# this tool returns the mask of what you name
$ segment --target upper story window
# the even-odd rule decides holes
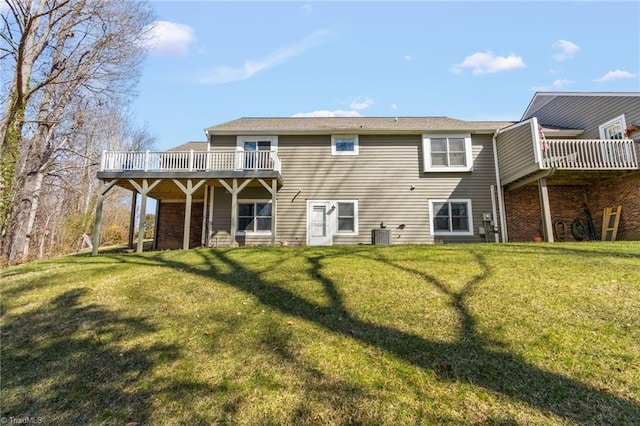
[[[425,172],[451,172],[472,171],[472,159],[471,138],[471,134],[431,135],[423,135],[423,145]]]
[[[278,136],[237,136],[237,144],[236,146],[238,151],[277,151],[278,140]]]
[[[624,139],[625,137],[624,133],[626,128],[625,118],[624,114],[598,126],[599,128],[600,138],[605,140],[616,139]]]
[[[332,155],[358,155],[359,151],[358,135],[332,135],[331,139],[331,143]]]
[[[273,167],[273,156],[270,152],[276,152],[278,144],[278,136],[237,136],[236,150],[240,153],[236,157],[236,168],[248,170],[269,169]]]

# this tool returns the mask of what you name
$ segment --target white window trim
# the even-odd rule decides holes
[[[244,151],[244,146],[245,142],[264,141],[269,141],[271,145],[270,151],[277,152],[278,146],[278,136],[237,136],[236,147],[236,151]]]
[[[359,139],[358,135],[331,135],[331,151],[332,155],[359,155]],[[336,151],[336,139],[354,139],[354,151]]]
[[[444,236],[474,236],[474,231],[473,220],[472,203],[471,199],[430,199],[429,202],[430,230],[431,235]],[[469,231],[434,231],[434,221],[435,217],[434,206],[435,203],[466,203],[467,205],[469,220]]]
[[[240,216],[238,213],[237,218],[238,223],[236,223],[237,230],[236,232],[236,236],[271,236],[272,231],[265,231],[261,230],[257,231],[247,231],[239,229],[239,224]],[[238,199],[237,204],[238,202],[238,208],[240,204],[254,204],[259,203],[272,204],[272,199]],[[274,214],[273,209],[273,205],[272,208],[272,219]]]
[[[359,211],[358,200],[352,199],[341,199],[339,200],[307,200],[307,233],[309,228],[309,209],[311,204],[326,204],[330,207],[327,213],[327,217],[330,221],[328,228],[328,232],[333,236],[359,236]],[[337,203],[354,203],[354,232],[344,231],[338,231],[338,208]]]
[[[468,172],[473,170],[472,151],[472,142],[470,134],[423,134],[422,136],[423,140],[424,172]],[[431,148],[431,144],[430,142],[431,138],[463,138],[465,147],[465,158],[466,166],[432,166]]]
[[[339,236],[352,235],[352,236],[359,235],[358,206],[358,200],[336,200],[331,202],[331,207],[335,206],[335,235]],[[339,228],[338,203],[350,203],[354,204],[354,231],[340,231]]]
[[[627,126],[626,125],[625,115],[623,114],[611,120],[610,120],[599,126],[599,131],[600,139],[606,139],[604,132],[604,130],[617,122],[619,122],[621,127],[621,133],[623,138],[626,138],[625,137],[624,133]]]

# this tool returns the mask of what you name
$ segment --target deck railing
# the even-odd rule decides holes
[[[103,151],[100,171],[112,171],[177,172],[216,171],[261,170],[281,171],[281,162],[275,151],[241,151],[235,152],[195,151],[170,151],[162,152],[144,151],[140,152],[120,151]]]
[[[638,161],[633,139],[607,140],[587,140],[583,139],[551,140],[542,141],[542,168],[553,168],[567,170],[626,170],[638,168]]]

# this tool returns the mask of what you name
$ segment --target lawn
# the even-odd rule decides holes
[[[28,419],[48,424],[181,425],[185,424],[282,425],[317,424],[424,425],[640,425],[640,242],[593,243],[589,243],[249,248],[151,252],[138,255],[113,252],[94,257],[75,256],[2,270],[1,401],[3,423]]]

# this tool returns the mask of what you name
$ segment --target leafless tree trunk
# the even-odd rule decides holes
[[[13,74],[0,121],[0,186],[5,194],[0,205],[0,224],[4,233],[1,248],[3,258],[9,263],[24,261],[28,257],[43,191],[48,176],[73,168],[82,170],[83,182],[89,189],[93,183],[88,177],[87,167],[94,163],[96,138],[84,137],[84,145],[79,140],[85,126],[72,114],[85,107],[118,109],[128,101],[138,76],[143,52],[141,41],[152,17],[148,8],[142,1],[111,0],[5,0],[9,6],[9,11],[2,19],[2,32],[0,38],[0,54],[3,60],[13,60]],[[86,196],[83,205],[85,209],[90,205],[91,196]]]

